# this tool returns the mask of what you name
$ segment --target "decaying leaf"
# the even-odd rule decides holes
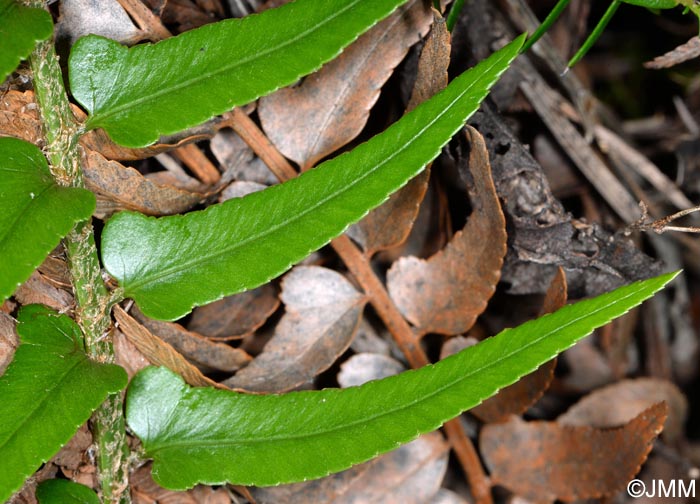
[[[62,0],[60,4],[60,17],[55,29],[57,39],[68,39],[68,43],[72,45],[78,38],[88,34],[100,35],[127,44],[133,44],[140,39],[141,32],[133,23],[127,13],[116,0]]]
[[[212,370],[217,370],[227,372],[233,372],[248,364],[252,359],[246,352],[223,343],[212,342],[202,336],[187,330],[179,324],[153,320],[146,317],[135,309],[133,309],[134,318],[153,334],[167,343],[201,370],[205,372]]]
[[[332,270],[316,266],[301,266],[292,270],[283,280],[281,297],[287,311],[276,327],[274,336],[266,345],[262,353],[245,368],[223,383],[231,387],[257,392],[280,392],[287,391],[312,380],[314,376],[328,368],[350,345],[361,319],[366,297],[360,293],[340,274]]]
[[[264,162],[254,154],[253,150],[243,141],[239,135],[230,130],[225,129],[220,131],[211,139],[210,146],[212,152],[223,168],[233,178],[240,181],[255,182],[266,185],[276,184],[278,180]]]
[[[36,270],[28,280],[18,287],[14,294],[15,299],[22,305],[35,304],[33,303],[42,304],[62,313],[66,313],[73,309],[75,302],[72,294],[64,290],[55,287]]]
[[[98,152],[108,159],[121,160],[135,160],[144,159],[198,140],[209,139],[215,134],[223,120],[219,117],[201,125],[187,130],[174,135],[162,138],[161,142],[145,148],[133,149],[120,146],[114,143],[104,131],[100,129],[90,131],[80,137],[80,143],[89,151],[94,151]],[[42,147],[44,141],[33,91],[25,91],[9,90],[0,96],[0,134],[17,137]],[[87,116],[79,107],[72,105],[72,111],[77,120],[83,122]]]
[[[34,99],[34,93],[30,91],[23,92],[12,90],[3,93],[0,97],[0,134],[14,137],[22,139],[39,146],[43,146],[43,136]]]
[[[418,214],[421,203],[425,195],[430,175],[430,164],[427,168],[404,187],[390,196],[387,202],[372,211],[363,219],[348,230],[348,234],[361,245],[370,258],[374,253],[403,243],[406,239]],[[421,52],[415,84],[407,109],[409,111],[447,86],[448,80],[447,72],[450,60],[450,35],[444,20],[438,13],[434,11],[434,20],[431,31]]]
[[[240,338],[254,331],[261,326],[280,304],[275,287],[268,283],[256,289],[244,292],[195,309],[188,325],[188,329],[211,339],[224,340]]]
[[[496,395],[469,411],[487,423],[506,421],[511,414],[517,415],[524,412],[542,396],[549,386],[553,378],[557,360],[556,358],[544,364],[534,372],[525,376],[515,383],[501,390]],[[563,270],[559,268],[547,292],[539,316],[554,312],[565,305],[567,299],[566,278]]]
[[[432,18],[429,4],[421,0],[411,0],[352,44],[338,57],[327,64],[319,71],[309,76],[298,86],[283,89],[261,99],[258,112],[263,128],[270,139],[284,155],[298,163],[305,171],[319,160],[346,144],[358,135],[366,123],[370,110],[379,96],[380,89],[411,47],[428,31]]]
[[[154,335],[145,327],[140,324],[117,305],[114,309],[115,318],[119,324],[122,334],[155,366],[165,366],[181,376],[189,384],[193,386],[218,386],[215,382],[204,376],[196,367],[191,364],[169,344]]]
[[[494,483],[504,486],[520,496],[535,502],[552,502],[556,499],[567,501],[608,496],[625,487],[638,471],[652,447],[653,441],[662,430],[667,410],[665,403],[658,403],[640,414],[622,427],[614,429],[601,429],[585,426],[566,426],[553,422],[526,422],[515,416],[508,423],[490,424],[483,429],[480,436],[481,451],[490,470]]]
[[[480,134],[471,127],[465,131],[472,145],[469,166],[474,182],[474,189],[471,200],[473,210],[463,230],[457,233],[443,250],[426,260],[414,257],[402,258],[395,262],[387,274],[387,284],[390,295],[403,315],[423,333],[432,332],[449,335],[464,333],[470,328],[493,294],[500,275],[500,271],[506,251],[506,240],[505,221],[491,176],[486,147]]]
[[[438,432],[432,432],[383,456],[343,472],[310,482],[274,487],[254,489],[252,493],[259,504],[269,504],[287,502],[359,503],[376,502],[391,504],[420,504],[432,501],[432,497],[437,493],[447,468],[448,446]]]
[[[369,381],[383,378],[397,374],[405,370],[405,366],[394,358],[384,355],[372,353],[360,353],[352,356],[341,365],[341,369],[337,376],[337,380],[339,385],[344,388],[360,385]]]
[[[149,465],[144,465],[133,471],[130,476],[131,496],[135,504],[231,504],[231,499],[228,493],[224,487],[214,489],[210,487],[198,486],[189,491],[185,492],[167,490],[161,487],[154,482],[151,476],[151,469]]]
[[[0,312],[0,375],[2,375],[14,356],[14,353],[19,344],[19,339],[15,329],[16,321],[9,315],[3,312]]]
[[[688,409],[688,402],[683,394],[676,385],[669,381],[656,378],[639,378],[624,380],[594,391],[577,402],[568,411],[557,418],[557,422],[566,425],[583,425],[600,428],[606,428],[616,426],[628,422],[642,411],[659,402],[664,401],[668,408],[668,417],[665,423],[663,435],[665,440],[672,443],[682,436]]]
[[[95,215],[99,218],[105,218],[120,210],[131,210],[154,216],[179,214],[186,211],[204,200],[207,195],[183,190],[170,186],[159,185],[146,178],[133,168],[126,167],[115,161],[108,160],[97,152],[90,152],[86,156],[83,171],[86,187],[95,193],[97,198],[97,207]]]

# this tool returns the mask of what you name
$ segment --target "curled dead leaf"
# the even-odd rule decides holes
[[[97,152],[90,152],[86,154],[83,172],[86,187],[95,193],[97,198],[97,208],[95,214],[98,218],[105,218],[117,211],[124,210],[133,210],[152,216],[171,215],[187,211],[205,199],[207,195],[180,189],[175,187],[157,184],[146,178],[133,168],[126,167],[115,161],[110,161]]]
[[[134,318],[153,334],[170,345],[197,367],[204,372],[215,370],[227,372],[233,372],[248,364],[253,359],[243,349],[233,347],[223,343],[212,342],[202,336],[188,330],[176,323],[158,321],[150,319],[134,309]]]
[[[219,386],[215,382],[204,376],[196,367],[191,364],[169,344],[154,335],[117,305],[113,308],[115,318],[119,324],[121,331],[126,337],[154,366],[165,366],[181,376],[189,384],[193,386]]]
[[[474,181],[474,193],[471,200],[473,210],[463,230],[457,232],[445,248],[426,260],[413,257],[402,258],[395,262],[387,273],[387,284],[390,296],[404,316],[424,334],[430,332],[453,335],[466,332],[473,324],[495,291],[506,250],[506,239],[505,220],[491,176],[486,147],[480,134],[469,126],[466,133],[472,144],[469,167]]]

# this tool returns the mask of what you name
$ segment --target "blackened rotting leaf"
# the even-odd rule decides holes
[[[493,179],[507,219],[508,249],[501,280],[507,284],[509,294],[540,294],[545,293],[559,265],[566,270],[570,298],[593,296],[633,281],[648,278],[661,272],[661,264],[637,249],[631,241],[622,235],[609,233],[596,224],[589,224],[575,220],[552,194],[542,168],[525,147],[518,141],[499,117],[485,104],[468,122],[484,135],[491,162]],[[452,152],[462,177],[471,188],[472,182],[467,169],[469,145],[463,141]]]

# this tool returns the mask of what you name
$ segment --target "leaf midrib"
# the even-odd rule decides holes
[[[282,223],[268,227],[262,232],[236,242],[232,245],[221,249],[205,258],[198,256],[191,256],[188,260],[160,270],[156,275],[143,275],[141,281],[124,286],[128,294],[135,294],[141,286],[160,281],[169,276],[176,275],[196,265],[205,264],[219,257],[230,254],[234,251],[245,246],[252,241],[260,240],[272,235],[280,229],[292,225],[310,213],[315,212],[331,201],[350,191],[366,178],[372,175],[390,161],[410,147],[412,143],[439,120],[451,111],[455,103],[459,101],[477,85],[482,82],[482,77],[473,80],[470,84],[437,115],[397,150],[359,177],[354,178],[352,182],[341,189],[330,193],[313,206],[307,207],[295,216]],[[507,55],[502,54],[495,58],[490,66],[485,68],[482,75],[488,75],[492,69],[500,63]]]
[[[215,70],[204,73],[197,74],[197,76],[170,87],[161,89],[152,94],[146,95],[130,101],[120,106],[115,106],[105,113],[92,115],[86,123],[86,128],[91,129],[95,125],[105,124],[105,120],[126,110],[140,108],[143,104],[156,100],[165,95],[179,91],[189,86],[231,71],[254,60],[263,58],[269,54],[280,51],[302,39],[314,31],[319,30],[349,9],[354,6],[362,0],[353,0],[320,23],[304,31],[300,32],[280,45],[238,60],[229,65],[223,65]],[[123,59],[120,63],[120,71],[125,62]],[[234,99],[231,106],[235,106],[238,102]],[[272,89],[277,89],[282,86],[276,86]],[[353,39],[342,47],[346,47]]]
[[[366,424],[383,417],[392,416],[416,405],[429,400],[448,389],[485,371],[490,368],[502,365],[507,360],[527,350],[531,347],[577,323],[608,309],[646,290],[645,285],[640,284],[638,289],[612,302],[576,318],[570,320],[526,344],[517,348],[496,361],[491,362],[472,370],[456,379],[449,382],[416,400],[406,403],[401,406],[358,420],[327,429],[305,434],[286,436],[270,436],[263,439],[247,439],[235,441],[226,439],[204,440],[186,440],[170,442],[165,446],[147,450],[150,456],[160,451],[194,446],[196,447],[248,445],[261,444],[279,441],[288,441],[300,439],[305,439],[323,436],[336,432],[351,429],[357,425]],[[525,372],[513,381],[516,381],[529,372]],[[554,316],[549,314],[542,318]],[[497,389],[501,389],[507,385]]]

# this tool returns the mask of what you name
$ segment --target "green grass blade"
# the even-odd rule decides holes
[[[27,279],[48,254],[72,228],[76,222],[90,218],[95,206],[95,196],[85,189],[62,187],[56,185],[50,173],[46,159],[37,147],[27,142],[13,138],[0,138],[0,228],[0,302],[12,294],[18,285]]]
[[[182,216],[154,218],[131,212],[120,213],[107,222],[102,236],[102,256],[105,267],[148,317],[171,320],[187,314],[192,308],[265,283],[328,242],[366,214],[423,169],[476,109],[492,85],[517,54],[523,41],[521,37],[456,79],[442,92],[420,106],[382,133],[352,151],[327,162],[284,184]]]
[[[569,4],[570,0],[558,0],[557,4],[552,9],[544,20],[531,36],[527,40],[520,52],[525,52],[531,48],[550,28]]]
[[[14,359],[0,380],[0,460],[5,470],[0,471],[0,502],[5,502],[40,465],[56,453],[73,435],[110,393],[117,392],[127,385],[127,374],[118,366],[98,363],[89,359],[84,351],[80,329],[68,316],[58,314],[41,305],[29,305],[21,308],[17,330],[21,343],[15,354]]]
[[[160,135],[175,133],[292,83],[338,55],[340,51],[377,22],[388,15],[406,0],[349,0],[341,2],[310,0],[297,0],[284,6],[240,19],[232,19],[204,26],[158,43],[139,45],[129,49],[113,41],[95,36],[83,37],[73,47],[69,62],[71,91],[76,100],[88,110],[87,128],[104,128],[115,142],[131,147],[141,147],[155,142]]]
[[[37,42],[51,37],[53,26],[51,16],[46,10],[27,7],[14,0],[0,0],[0,84],[4,81],[11,72],[15,70],[21,60],[28,57]]]
[[[567,306],[554,313],[503,332],[438,363],[354,388],[296,392],[280,395],[258,396],[205,388],[191,388],[178,376],[164,368],[147,368],[133,379],[127,394],[127,421],[132,430],[142,440],[147,456],[154,459],[153,476],[160,485],[172,489],[186,489],[198,483],[215,484],[229,483],[262,486],[306,480],[342,470],[392,449],[440,426],[443,422],[476,405],[535,369],[594,330],[649,298],[678,274],[672,273],[623,287],[593,299]]]
[[[593,31],[588,37],[583,44],[567,64],[567,68],[570,68],[580,61],[595,43],[602,34],[622,2],[622,0],[612,0],[612,1],[603,16],[597,24]]]

